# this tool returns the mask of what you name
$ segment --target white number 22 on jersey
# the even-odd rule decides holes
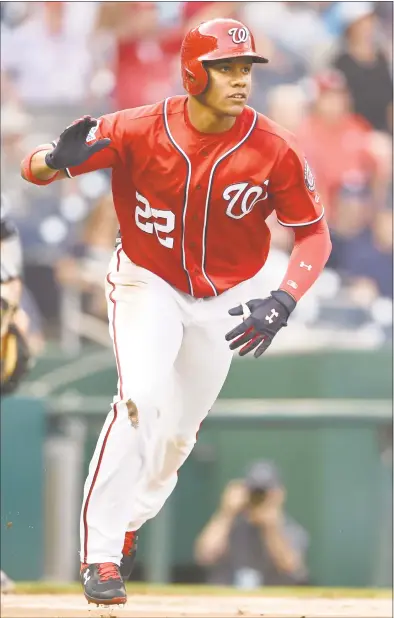
[[[138,228],[147,233],[151,234],[155,233],[160,244],[168,248],[172,249],[174,244],[174,239],[167,235],[175,229],[175,216],[173,212],[164,210],[158,210],[151,207],[148,200],[136,191],[136,195],[139,205],[136,206],[135,213],[135,221]],[[153,222],[147,220],[152,218],[156,220]]]

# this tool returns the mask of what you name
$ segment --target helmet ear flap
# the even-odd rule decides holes
[[[195,96],[202,93],[206,88],[208,84],[208,74],[201,61],[197,60],[189,63],[189,67],[184,66],[184,84],[185,88],[189,94]]]
[[[196,89],[196,78],[193,72],[190,70],[184,67],[183,72],[183,81],[184,87],[189,94],[193,94],[195,89]]]

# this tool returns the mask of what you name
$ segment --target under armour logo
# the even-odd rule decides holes
[[[270,315],[266,315],[265,317],[265,321],[266,320],[271,324],[273,323],[275,319],[279,317],[279,313],[272,309]]]
[[[87,582],[90,578],[90,576],[91,578],[90,573],[88,569],[84,572],[83,577],[85,586]]]
[[[231,28],[228,32],[228,33],[232,38],[233,42],[236,44],[244,43],[248,40],[249,36],[249,32],[246,27],[241,27],[243,28]]]
[[[300,267],[303,268],[303,267],[307,269],[309,272],[312,268],[312,265],[308,265],[302,261],[300,263]]]

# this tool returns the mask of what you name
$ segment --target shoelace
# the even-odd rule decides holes
[[[111,579],[121,579],[117,565],[113,563],[107,562],[109,563],[102,563],[98,565],[98,573],[101,581],[107,581]]]
[[[136,532],[132,531],[128,532],[126,532],[125,537],[124,544],[122,552],[125,555],[130,556],[134,548],[135,544],[135,542]]]

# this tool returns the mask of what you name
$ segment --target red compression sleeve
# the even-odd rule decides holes
[[[287,292],[297,301],[306,293],[317,279],[323,270],[331,251],[331,243],[328,226],[325,220],[321,219],[320,221],[314,224],[294,228],[295,242],[286,274],[279,288]]]

